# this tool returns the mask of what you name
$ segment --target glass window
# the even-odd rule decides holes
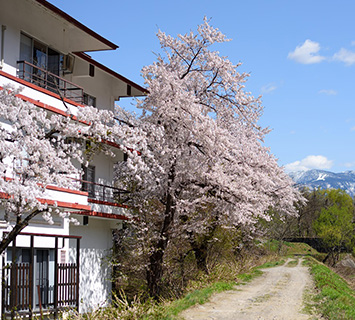
[[[23,34],[21,34],[20,43],[20,59],[21,61],[25,61],[32,62],[32,39],[29,37]]]
[[[50,48],[44,44],[38,41],[33,39],[26,35],[21,33],[20,44],[20,61],[26,61],[35,65],[37,67],[49,71],[54,74],[59,76],[63,57],[59,52]],[[40,74],[40,70],[37,69],[36,73]]]
[[[88,192],[88,196],[91,198],[95,198],[95,167],[90,165],[88,166],[83,168],[84,171],[83,180],[82,190]]]
[[[47,47],[41,43],[37,41],[34,41],[33,50],[33,64],[40,68],[47,70]]]
[[[83,103],[88,106],[91,106],[96,107],[96,97],[90,95],[86,93],[84,93],[83,98]]]

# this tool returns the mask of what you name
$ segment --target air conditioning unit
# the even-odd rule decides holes
[[[71,54],[68,54],[63,56],[62,69],[64,74],[69,74],[73,73],[75,57]]]

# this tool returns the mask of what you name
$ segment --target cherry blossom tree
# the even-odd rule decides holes
[[[101,143],[104,139],[114,141],[124,134],[127,142],[130,136],[138,138],[138,134],[129,134],[132,130],[118,126],[113,113],[105,110],[98,110],[92,107],[77,108],[75,116],[68,110],[68,116],[57,114],[52,114],[20,98],[17,90],[11,87],[0,90],[0,170],[2,174],[0,181],[0,200],[2,208],[5,212],[5,218],[9,223],[9,233],[5,234],[0,243],[0,253],[4,251],[12,240],[28,225],[31,219],[40,214],[51,224],[53,211],[63,217],[68,217],[68,213],[56,207],[54,200],[49,203],[46,199],[47,185],[54,185],[65,188],[76,189],[80,188],[81,166],[91,155],[85,152],[84,141],[89,140],[98,146],[101,152],[111,154],[111,150]],[[97,151],[98,147],[91,149]]]
[[[149,293],[154,297],[159,296],[159,287],[163,271],[164,254],[171,238],[191,232],[204,232],[212,220],[226,227],[237,225],[252,228],[259,218],[270,219],[266,212],[269,207],[276,206],[285,214],[295,214],[293,202],[300,198],[299,193],[293,188],[291,180],[278,165],[276,160],[262,141],[269,130],[259,127],[258,122],[263,110],[260,100],[244,90],[244,85],[249,75],[238,71],[239,64],[235,65],[210,48],[215,44],[229,41],[218,29],[213,28],[205,18],[195,33],[191,32],[174,38],[160,31],[157,35],[163,52],[152,65],[145,67],[142,72],[149,91],[148,96],[137,105],[143,110],[139,121],[126,119],[121,123],[139,127],[145,133],[144,148],[138,144],[139,152],[129,152],[127,161],[117,168],[117,183],[131,191],[130,204],[136,209],[137,218],[132,220],[137,232],[145,241],[143,248],[148,256],[146,270]]]

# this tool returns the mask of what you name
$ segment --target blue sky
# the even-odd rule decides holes
[[[337,172],[355,169],[355,150],[354,146],[355,128],[354,88],[355,84],[355,1],[351,0],[332,1],[328,0],[287,0],[227,0],[184,0],[176,1],[150,0],[123,1],[115,0],[48,0],[101,35],[120,46],[116,51],[91,53],[93,58],[141,85],[143,81],[140,75],[141,68],[155,61],[154,52],[161,51],[156,36],[158,28],[174,36],[194,30],[202,21],[204,16],[212,19],[211,23],[233,40],[218,48],[222,54],[235,63],[242,62],[240,72],[249,72],[250,76],[245,89],[256,96],[262,95],[264,114],[260,122],[264,126],[269,126],[273,130],[267,137],[265,143],[288,171],[293,170],[318,168]],[[128,105],[130,101],[124,101],[122,105]]]

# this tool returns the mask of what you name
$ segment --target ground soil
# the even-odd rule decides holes
[[[201,319],[206,320],[279,320],[293,320],[314,319],[314,317],[307,315],[302,311],[303,307],[303,300],[306,289],[312,287],[312,281],[308,269],[301,264],[301,260],[296,264],[289,263],[282,266],[267,269],[263,269],[264,274],[245,285],[237,286],[235,290],[225,292],[217,294],[211,298],[210,302],[202,305],[195,306],[185,311],[181,314],[184,319],[189,320]]]

